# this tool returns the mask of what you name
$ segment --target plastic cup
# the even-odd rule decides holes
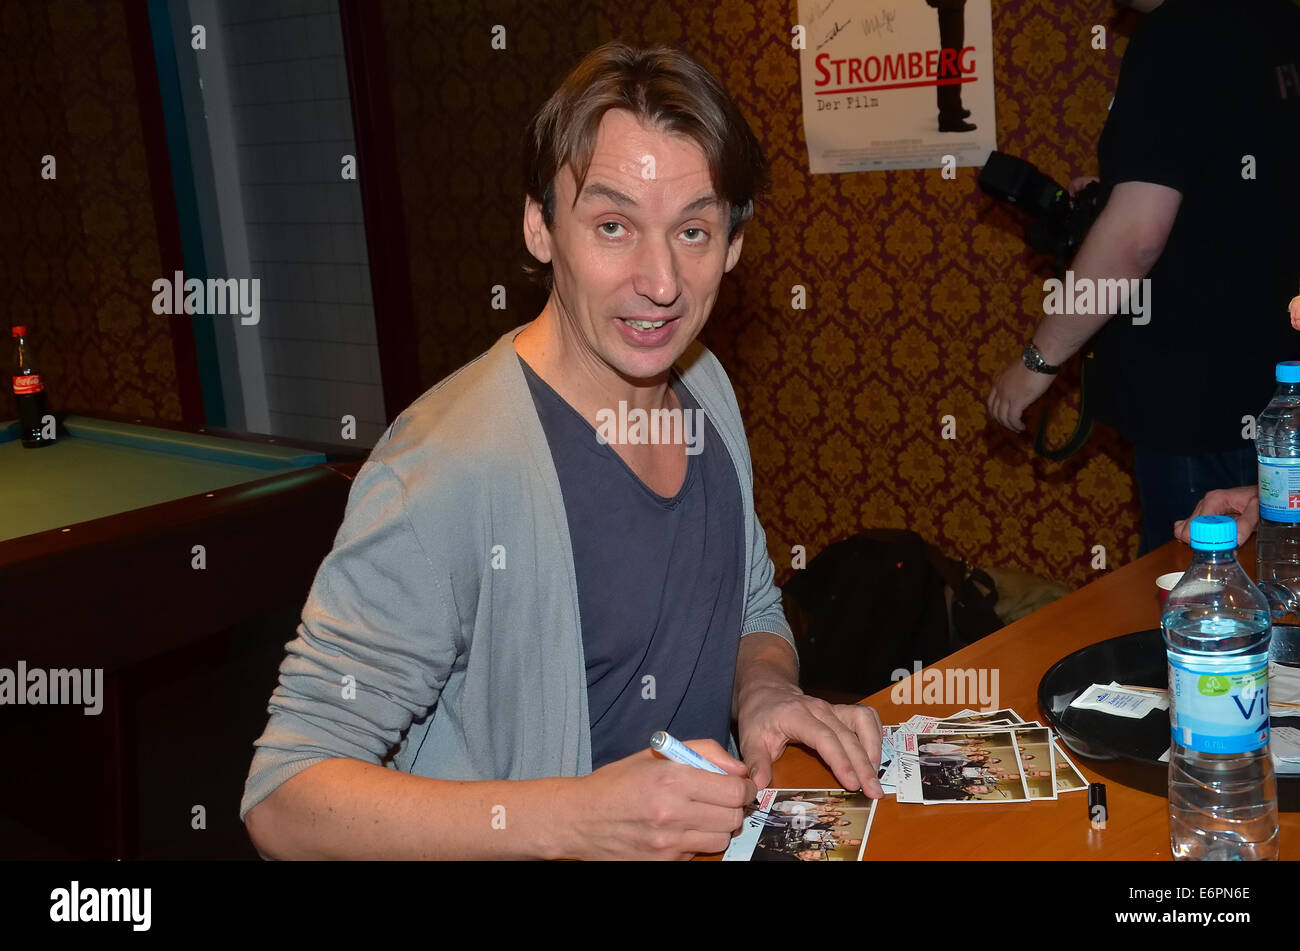
[[[1158,589],[1159,601],[1162,609],[1170,592],[1182,578],[1184,572],[1180,571],[1176,571],[1160,575],[1156,580],[1156,584]]]

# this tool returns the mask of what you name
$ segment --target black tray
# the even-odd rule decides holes
[[[1087,760],[1087,766],[1110,780],[1160,796],[1168,795],[1168,765],[1159,759],[1170,745],[1169,710],[1154,710],[1141,720],[1113,716],[1099,711],[1072,708],[1068,705],[1090,685],[1111,683],[1168,688],[1165,646],[1159,628],[1120,636],[1081,649],[1054,664],[1039,681],[1038,705],[1069,751]],[[1278,776],[1278,803],[1281,811],[1300,811],[1300,776]],[[1273,659],[1293,658],[1300,639],[1300,629],[1275,627],[1273,637]],[[1300,717],[1272,718],[1272,726],[1300,727]]]

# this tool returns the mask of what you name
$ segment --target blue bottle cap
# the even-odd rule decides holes
[[[1192,520],[1190,528],[1191,547],[1195,550],[1210,551],[1222,551],[1235,549],[1237,545],[1237,527],[1235,519],[1220,515],[1204,515]]]
[[[1278,383],[1300,383],[1300,361],[1286,361],[1277,364],[1275,370],[1275,378]]]

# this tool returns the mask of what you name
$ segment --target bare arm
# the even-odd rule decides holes
[[[784,639],[774,634],[756,633],[742,637],[739,646],[733,695],[732,716],[737,719],[745,693],[764,683],[777,684],[798,689],[798,674],[797,663],[794,653]]]
[[[561,832],[554,820],[559,800],[572,789],[574,780],[550,779],[527,781],[453,782],[423,778],[353,759],[337,758],[317,763],[285,782],[246,815],[246,827],[255,846],[266,859],[380,859],[551,858],[564,851]]]
[[[743,764],[707,739],[688,744],[731,773],[724,776],[669,762],[646,750],[610,764],[586,777],[509,781],[456,782],[418,777],[356,760],[337,758],[317,763],[282,784],[245,816],[249,835],[261,856],[276,859],[439,859],[686,858],[696,853],[723,851],[743,820],[742,806],[757,794]]]
[[[1166,186],[1143,182],[1124,182],[1115,187],[1101,215],[1093,225],[1072,264],[1076,280],[1134,279],[1145,277],[1161,255],[1181,202],[1181,193]],[[1023,412],[1047,390],[1055,376],[1031,371],[1017,358],[997,380],[987,400],[988,412],[997,422],[1015,431],[1024,431]],[[1031,339],[1047,363],[1059,365],[1072,357],[1113,315],[1050,315],[1043,318]]]
[[[796,655],[787,642],[778,635],[760,632],[742,636],[738,653],[733,709],[738,725],[740,751],[758,787],[765,787],[771,780],[771,766],[791,741],[808,746],[819,754],[846,790],[861,790],[876,798],[883,794],[875,775],[881,749],[881,723],[874,708],[858,705],[833,704],[804,694],[798,684]]]
[[[1181,193],[1166,186],[1142,182],[1127,182],[1116,185],[1105,207],[1088,233],[1071,266],[1077,280],[1138,279],[1147,275],[1162,253],[1182,199]],[[1033,339],[1048,363],[1059,364],[1075,354],[1112,315],[1053,315],[1044,317]]]

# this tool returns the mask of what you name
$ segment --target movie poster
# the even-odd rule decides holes
[[[996,147],[990,0],[798,0],[799,22],[805,29],[800,55],[803,114],[811,170],[814,174],[888,169],[942,167],[946,155],[955,166],[981,166]]]

